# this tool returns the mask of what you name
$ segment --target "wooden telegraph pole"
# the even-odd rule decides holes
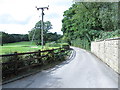
[[[42,48],[43,50],[44,40],[43,36],[44,32],[43,34],[44,28],[44,9],[48,9],[47,10],[49,9],[49,4],[48,7],[41,7],[37,8],[36,6],[37,10],[41,9],[42,11],[42,21],[41,26],[42,24],[41,36],[41,42]]]

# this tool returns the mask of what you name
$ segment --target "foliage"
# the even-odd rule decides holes
[[[46,43],[54,42],[58,42],[56,41],[59,40],[61,37],[61,35],[56,33],[57,32],[53,33],[50,32],[48,33],[44,36],[44,41],[45,39]]]
[[[64,45],[68,45],[68,43],[58,43],[52,42],[50,43],[46,43],[46,46],[49,47],[62,47]]]
[[[55,64],[53,65],[58,64],[55,62],[60,62],[66,59],[66,55],[70,54],[69,53],[69,51],[64,49],[64,47],[63,49],[59,49],[52,51],[46,51],[46,53],[44,52],[39,53],[39,52],[35,54],[34,53],[29,55],[20,55],[20,56],[18,55],[6,57],[3,57],[4,64],[2,66],[3,71],[2,72],[3,75],[2,76],[3,81],[4,81],[12,77],[13,78],[17,76],[22,75],[21,73],[26,74],[29,72],[33,72],[31,71],[35,68],[38,68],[40,70],[44,67],[49,66],[47,65]],[[46,57],[39,58],[43,55],[46,55]],[[35,69],[34,71],[36,71]],[[64,50],[64,53],[63,51]]]
[[[66,10],[63,15],[64,17],[62,21],[62,26],[63,36],[62,40],[65,42],[69,43],[71,45],[78,46],[82,48],[89,49],[90,47],[90,42],[96,39],[102,39],[106,38],[113,37],[120,35],[119,31],[118,22],[119,22],[118,15],[118,3],[116,2],[97,2],[78,2],[74,4],[68,9],[70,10]]]
[[[4,32],[0,32],[0,41],[1,45],[5,44],[6,43],[11,43],[25,41],[29,41],[28,36],[27,34],[9,34]]]
[[[50,29],[52,29],[52,25],[50,21],[46,21],[45,23],[44,21],[44,31],[43,32],[44,36],[43,34],[44,44],[48,42],[56,41],[61,38],[61,35],[58,35],[56,32],[54,33],[49,32]],[[42,28],[41,23],[43,21],[38,21],[40,22],[37,22],[34,28],[30,31],[29,32],[29,40],[33,40],[32,39],[37,43],[35,44],[39,45],[41,44],[41,30],[42,30],[41,26]]]
[[[42,25],[42,21],[38,21],[35,25],[35,27],[30,31],[29,32],[29,40],[35,39],[33,40],[37,43],[36,44],[40,45],[41,39],[41,35]],[[47,34],[45,33],[48,33],[48,29],[49,31],[52,27],[52,26],[51,22],[47,21],[45,22],[44,23],[44,32],[43,30],[44,36]],[[44,38],[45,38],[45,37],[44,37]]]
[[[59,43],[52,42],[50,43],[46,43],[46,46],[49,47],[61,47],[61,44]]]

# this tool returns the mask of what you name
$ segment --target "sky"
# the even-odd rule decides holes
[[[49,10],[44,10],[45,15],[44,16],[44,21],[50,21],[52,24],[53,29],[49,30],[52,32],[57,32],[58,34],[62,34],[61,30],[62,26],[62,22],[61,21],[63,18],[63,12],[68,9],[70,8],[73,3],[72,0],[0,0],[0,31],[3,31],[10,34],[28,34],[28,30],[29,32],[42,17],[41,16],[41,10],[37,11],[36,6],[39,7],[45,7],[49,5]]]

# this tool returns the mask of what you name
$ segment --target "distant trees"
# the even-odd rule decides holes
[[[57,42],[62,36],[62,35],[55,33],[57,32],[53,33],[49,32],[45,35],[44,39],[45,38],[46,43],[49,42],[54,42],[52,41]]]
[[[45,23],[44,21],[44,29],[43,33],[45,34],[43,34],[44,40],[44,44],[48,42],[56,41],[61,38],[61,35],[58,35],[56,32],[54,33],[49,32],[50,29],[52,29],[52,25],[50,21],[46,21]],[[36,42],[37,45],[41,45],[41,29],[42,31],[41,22],[43,21],[38,21],[35,25],[35,27],[30,31],[29,32],[29,40],[33,40],[32,39]]]
[[[35,41],[37,45],[41,45],[41,21],[40,21],[36,23],[34,29],[33,27],[31,31],[29,31],[29,34],[9,34],[4,32],[0,32],[0,44],[2,45],[6,43],[11,43],[25,41],[31,41],[33,38],[34,43]],[[54,42],[52,41],[58,42],[56,41],[62,37],[62,35],[60,35],[55,32],[56,33],[49,32],[50,29],[52,29],[52,25],[50,21],[46,21],[45,23],[44,21],[44,32],[43,30],[44,36],[43,34],[44,40],[44,44],[50,42]]]
[[[9,34],[4,32],[0,32],[0,44],[2,45],[6,43],[10,43],[24,41],[29,41],[28,36],[27,34]]]

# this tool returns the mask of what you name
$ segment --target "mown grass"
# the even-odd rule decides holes
[[[13,53],[16,52],[20,53],[25,52],[36,51],[40,49],[41,51],[42,47],[41,46],[37,46],[34,42],[30,43],[32,42],[18,42],[14,43],[5,44],[2,46],[0,46],[1,51],[0,49],[0,55]],[[59,48],[57,47],[52,47],[44,46],[45,51],[47,49]]]
[[[25,42],[21,42],[11,43],[5,44],[2,46],[19,46],[17,45],[22,46],[36,46],[35,42],[23,41]]]

